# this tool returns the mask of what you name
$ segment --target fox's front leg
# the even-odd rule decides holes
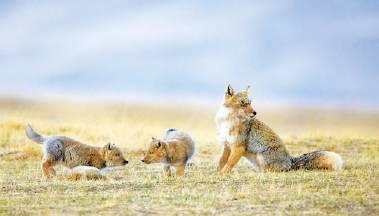
[[[229,158],[231,151],[230,147],[225,144],[224,147],[223,153],[219,161],[219,165],[218,166],[217,171],[221,171],[227,162]]]
[[[222,170],[221,173],[224,175],[228,174],[232,169],[235,165],[240,159],[245,152],[246,151],[245,146],[241,145],[236,145],[231,147],[231,150],[229,158],[226,164]]]
[[[187,165],[183,164],[180,164],[176,166],[176,177],[179,177],[183,175],[184,174],[185,166]]]

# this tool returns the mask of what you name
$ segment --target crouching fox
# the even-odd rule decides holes
[[[269,127],[255,117],[257,114],[251,105],[251,101],[248,96],[248,88],[241,92],[236,93],[233,88],[229,85],[225,92],[223,102],[218,111],[215,118],[217,130],[217,134],[218,142],[225,148],[219,161],[218,170],[225,174],[229,173],[242,156],[252,163],[253,167],[256,171],[263,171],[267,170],[278,171],[285,171],[295,169],[315,169],[338,170],[342,168],[343,161],[339,155],[333,152],[321,150],[309,153],[296,157],[291,156],[288,152],[284,144],[277,134]]]
[[[73,168],[79,166],[91,166],[100,169],[107,167],[127,165],[128,161],[124,157],[120,149],[114,144],[109,143],[101,147],[94,146],[85,144],[65,136],[44,136],[39,134],[28,124],[25,131],[28,138],[35,142],[43,145],[43,152],[42,171],[45,176],[48,177],[55,175],[55,171],[53,167],[56,165],[61,164],[69,168]]]
[[[175,167],[176,171],[176,176],[183,176],[185,168],[188,161],[193,155],[195,146],[194,142],[191,136],[186,132],[174,129],[170,129],[166,131],[166,136],[162,139],[157,139],[153,137],[150,143],[148,151],[142,161],[147,164],[154,163],[164,163],[164,175],[171,176],[171,167]]]

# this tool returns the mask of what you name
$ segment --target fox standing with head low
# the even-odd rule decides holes
[[[29,124],[25,130],[27,137],[36,143],[43,144],[43,154],[42,169],[43,173],[46,177],[50,177],[55,174],[54,166],[60,164],[70,168],[81,166],[88,166],[100,169],[107,167],[127,165],[128,161],[124,158],[120,149],[114,144],[109,143],[101,147],[94,146],[85,144],[65,136],[45,136],[38,134]]]
[[[290,156],[284,144],[277,134],[269,127],[255,117],[256,113],[252,107],[251,102],[248,96],[248,88],[241,92],[235,93],[232,87],[229,85],[226,90],[223,103],[217,112],[215,120],[216,121],[218,142],[225,148],[219,162],[218,170],[225,174],[229,173],[242,156],[252,163],[254,170],[259,171],[264,171],[268,170],[277,171],[285,171],[293,169],[317,169],[338,170],[342,168],[343,161],[339,155],[333,152],[320,150],[296,157]]]
[[[163,170],[165,175],[171,176],[171,167],[174,167],[176,170],[176,176],[178,177],[183,175],[188,161],[190,160],[194,153],[195,149],[195,145],[194,141],[190,135],[186,132],[179,130],[174,129],[170,129],[166,131],[166,136],[162,139],[157,139],[153,137],[150,143],[149,148],[146,154],[142,160],[142,162],[149,164],[152,163],[163,163],[164,165]]]

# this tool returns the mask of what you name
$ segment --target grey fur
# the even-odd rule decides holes
[[[292,157],[291,159],[292,163],[292,169],[302,169],[300,168],[308,169],[312,169],[311,162],[313,160],[317,157],[324,154],[326,152],[322,150],[318,150],[320,151],[316,151],[304,154],[296,157]]]
[[[42,144],[45,140],[45,138],[41,135],[36,132],[31,126],[32,125],[28,124],[25,129],[25,132],[28,138],[37,143]]]
[[[30,124],[28,124],[25,129],[26,134],[28,138],[35,142],[40,144],[44,144],[43,147],[44,154],[48,157],[58,161],[62,161],[64,160],[63,147],[64,149],[63,142],[59,139],[58,135],[57,137],[46,137],[38,133],[32,128]]]
[[[51,139],[46,141],[44,147],[45,155],[49,157],[50,158],[52,158],[57,161],[63,161],[64,159],[64,147],[63,142],[58,139]]]
[[[172,132],[177,131],[177,129],[171,128],[169,129],[167,129],[166,132],[166,137],[168,135]]]

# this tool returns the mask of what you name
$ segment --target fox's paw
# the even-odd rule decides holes
[[[226,166],[219,172],[222,176],[227,176],[231,171],[231,169]]]
[[[226,170],[224,166],[223,168],[217,167],[216,172],[217,175],[220,176],[224,176],[229,175],[227,174],[231,171]]]
[[[41,180],[47,181],[51,181],[53,178],[53,176],[51,175],[43,175],[41,178]]]
[[[229,172],[220,172],[220,175],[223,176],[228,176],[229,174]]]

